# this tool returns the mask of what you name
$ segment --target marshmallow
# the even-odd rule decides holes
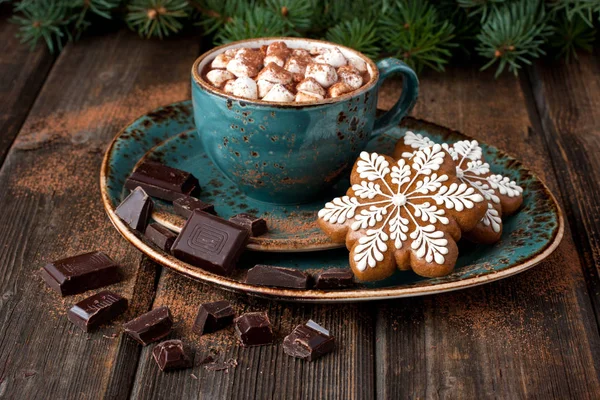
[[[327,88],[336,82],[338,78],[336,71],[334,67],[328,64],[316,63],[310,63],[307,67],[305,77],[309,78],[313,78],[323,87]]]
[[[346,83],[342,82],[338,82],[333,85],[328,89],[328,93],[331,98],[334,98],[350,92],[354,90],[355,89]]]
[[[305,58],[303,57],[311,58],[310,52],[304,49],[293,49],[291,55],[294,57],[298,57]]]
[[[280,42],[274,42],[270,44],[267,48],[266,53],[267,56],[275,56],[285,61],[286,58],[290,55],[291,51],[288,47],[284,42],[278,41]]]
[[[227,70],[237,77],[253,77],[257,75],[260,69],[259,67],[254,66],[250,65],[239,59],[233,58],[227,65]]]
[[[237,48],[232,48],[234,49],[229,49],[224,52],[223,54],[228,57],[231,58],[233,58],[239,49]]]
[[[248,48],[240,48],[236,53],[234,58],[243,61],[247,64],[255,66],[259,69],[262,67],[264,55],[260,50],[256,50]]]
[[[313,78],[306,78],[299,83],[296,87],[297,91],[301,91],[319,95],[319,96],[324,97],[326,93],[325,89]]]
[[[232,58],[223,53],[218,55],[217,55],[210,65],[212,69],[226,69],[227,65]]]
[[[294,55],[289,58],[285,64],[284,68],[288,71],[294,74],[300,74],[304,75],[306,70],[307,65],[313,61],[309,56],[294,56]]]
[[[264,96],[262,100],[266,101],[275,102],[293,102],[295,97],[290,91],[280,84],[275,84],[268,93]]]
[[[258,79],[257,82],[258,92],[258,96],[259,98],[263,98],[271,89],[271,88],[276,84],[265,80]]]
[[[264,64],[267,65],[270,63],[273,63],[281,67],[283,67],[285,64],[285,59],[283,59],[276,55],[269,55],[264,58]]]
[[[306,92],[302,91],[298,91],[296,95],[295,100],[297,102],[314,102],[319,101],[324,99],[324,97],[319,94],[315,93]]]
[[[339,67],[337,71],[338,76],[340,81],[344,82],[350,86],[354,89],[357,89],[361,87],[363,83],[363,79],[358,70],[354,66],[350,65],[344,65],[346,66]]]
[[[209,81],[215,86],[219,88],[225,84],[225,82],[235,78],[235,76],[229,72],[221,69],[216,69],[209,71],[206,75],[206,79]]]
[[[229,94],[233,94],[233,85],[235,81],[235,79],[233,79],[226,82],[222,89],[225,93]]]
[[[248,77],[239,77],[233,82],[232,87],[232,94],[236,96],[248,99],[257,99],[257,86],[256,82],[252,79]]]
[[[336,47],[332,48],[322,49],[320,53],[314,58],[315,62],[328,64],[336,68],[341,66],[346,65],[347,61],[341,51]]]
[[[349,64],[355,67],[359,72],[363,73],[367,71],[367,66],[365,62],[361,59],[359,58],[352,57],[347,60]]]
[[[257,77],[258,80],[265,80],[274,83],[282,84],[284,85],[292,82],[292,75],[287,71],[280,66],[274,63],[270,63],[261,70]]]

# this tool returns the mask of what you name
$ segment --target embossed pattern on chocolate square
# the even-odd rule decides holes
[[[201,211],[194,211],[186,223],[172,247],[172,253],[179,259],[211,272],[222,275],[230,275],[249,238],[249,232],[235,224],[212,215]]]

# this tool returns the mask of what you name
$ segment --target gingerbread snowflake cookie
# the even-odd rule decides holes
[[[512,214],[518,210],[523,200],[521,187],[507,177],[492,173],[489,165],[483,158],[482,150],[477,141],[462,140],[451,145],[442,144],[443,148],[451,155],[456,164],[456,176],[464,183],[477,190],[485,199],[487,208],[485,214],[473,229],[465,233],[465,237],[474,242],[490,244],[496,242],[501,238],[503,225],[501,216]],[[393,157],[411,159],[420,150],[436,144],[428,138],[407,130],[404,137],[397,142]]]
[[[350,265],[358,279],[368,281],[383,279],[393,274],[396,268],[404,270],[411,269],[418,274],[427,277],[437,277],[447,275],[454,267],[458,254],[456,243],[461,237],[461,231],[472,230],[484,213],[483,196],[474,189],[459,181],[452,157],[438,144],[416,152],[411,160],[401,159],[396,161],[391,157],[374,153],[362,152],[355,164],[351,176],[351,186],[346,195],[330,201],[318,213],[318,224],[336,242],[345,242],[350,252]]]

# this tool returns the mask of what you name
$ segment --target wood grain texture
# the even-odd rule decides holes
[[[151,355],[152,346],[143,349],[132,397],[136,399],[166,399],[170,398],[193,399],[365,399],[373,398],[374,338],[372,327],[374,323],[370,305],[299,305],[274,302],[236,295],[198,283],[165,269],[159,283],[154,307],[165,305],[169,306],[176,322],[172,337],[180,338],[195,351],[195,367],[188,370],[166,373],[161,373]],[[232,328],[199,337],[190,331],[200,303],[228,299],[234,307],[238,315],[248,311],[267,311],[277,337],[275,345],[250,348],[243,348],[238,345]],[[289,357],[283,351],[281,341],[296,325],[313,319],[331,331],[338,341],[335,352],[311,363]],[[237,364],[226,371],[213,371],[200,364],[207,354],[212,354],[217,362],[229,362]]]
[[[163,42],[144,40],[129,31],[112,35],[88,38],[74,45],[69,44],[59,56],[0,172],[0,248],[0,392],[6,398],[45,398],[51,393],[53,398],[75,398],[122,397],[128,393],[140,350],[120,335],[120,323],[148,310],[154,294],[154,267],[138,269],[140,254],[121,238],[108,221],[100,201],[98,174],[104,148],[123,125],[139,115],[161,105],[189,97],[189,67],[197,53],[198,46],[194,38]],[[109,288],[131,300],[129,310],[112,325],[89,335],[76,330],[66,318],[66,309],[86,295],[70,296],[62,299],[48,289],[36,272],[48,261],[92,249],[103,250],[122,264],[126,280]]]
[[[44,46],[39,46],[32,52],[28,46],[21,44],[15,36],[18,31],[18,26],[8,22],[8,12],[4,13],[2,11],[9,7],[0,6],[0,54],[0,112],[0,165],[1,165],[12,143],[23,123],[54,61],[55,57],[48,52]]]
[[[377,394],[380,399],[399,398],[595,398],[600,392],[599,368],[600,342],[587,286],[582,273],[581,261],[568,228],[563,242],[548,260],[529,271],[502,281],[458,292],[387,303],[378,309],[376,335],[382,339],[377,342]],[[413,115],[459,130],[503,149],[519,158],[543,179],[561,201],[552,161],[547,152],[542,133],[532,128],[519,80],[509,76],[494,80],[491,74],[467,69],[451,69],[442,75],[423,75],[420,99]],[[388,96],[383,99],[384,105],[392,99]]]
[[[600,280],[599,276],[600,260],[600,73],[600,61],[597,56],[582,54],[579,62],[566,65],[558,63],[554,64],[539,63],[529,70],[527,84],[531,86],[534,103],[540,121],[542,133],[556,173],[560,178],[558,184],[564,200],[564,209],[571,226],[576,247],[582,259],[586,277],[594,303],[597,319],[600,312]]]

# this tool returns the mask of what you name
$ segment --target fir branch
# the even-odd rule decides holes
[[[138,32],[140,36],[148,38],[155,36],[161,38],[180,31],[183,27],[182,20],[188,17],[189,13],[188,4],[187,0],[132,0],[128,7],[128,12],[126,16],[126,21],[130,29]]]
[[[577,50],[580,49],[591,53],[593,49],[593,44],[596,38],[596,30],[592,28],[588,25],[587,21],[579,16],[573,16],[570,18],[566,15],[561,15],[553,27],[554,31],[549,44],[554,48],[557,57],[564,57],[567,62],[573,59],[578,59]]]
[[[593,13],[600,10],[600,1],[596,0],[554,0],[550,2],[550,12],[558,14],[558,19],[565,15],[568,21],[573,21],[573,19],[578,18],[583,22],[584,22],[591,28],[593,28]]]
[[[491,60],[480,69],[484,70],[497,63],[496,78],[508,65],[508,70],[516,75],[523,64],[530,65],[532,60],[546,54],[541,47],[551,33],[551,29],[546,22],[546,15],[543,7],[538,0],[520,0],[493,11],[483,26],[482,31],[477,37],[480,43],[477,47],[477,51],[482,56]]]
[[[345,21],[341,22],[327,31],[326,36],[326,40],[347,46],[361,52],[369,57],[374,58],[378,56],[380,49],[377,44],[379,41],[374,20],[370,23],[365,20],[355,18],[350,21]]]
[[[498,6],[506,2],[506,0],[456,0],[459,6],[466,10],[469,16],[475,16],[479,14],[481,15],[480,19],[482,23],[485,21],[493,10],[497,10]]]
[[[453,42],[454,34],[454,26],[449,22],[439,18],[436,9],[429,3],[422,0],[408,0],[406,1],[398,1],[381,19],[381,27],[379,31],[385,48],[391,50],[392,54],[401,59],[409,65],[419,71],[425,66],[442,72],[451,57],[450,49],[458,45]]]
[[[12,22],[20,26],[17,36],[24,43],[28,44],[32,50],[39,41],[44,41],[50,52],[54,53],[57,50],[61,50],[65,40],[68,39],[68,25],[74,20],[75,16],[69,14],[70,9],[65,1],[41,0],[31,0],[17,3],[15,7],[15,14],[11,19]]]
[[[312,24],[313,14],[316,7],[313,7],[312,1],[302,0],[266,0],[266,7],[276,14],[280,15],[290,29],[304,31],[309,29]]]
[[[201,1],[192,1],[191,4],[194,8],[200,12],[200,20],[195,24],[203,27],[206,35],[210,34],[219,30],[226,24],[232,22],[234,16],[244,16],[247,11],[251,10],[255,7],[255,3],[253,0],[249,1],[241,1],[209,0],[203,0]]]
[[[215,37],[215,43],[225,43],[244,39],[274,36],[297,36],[296,32],[289,28],[285,21],[278,15],[269,10],[262,7],[255,7],[251,10],[249,10],[241,17],[237,16],[232,18],[231,21],[225,24]]]

